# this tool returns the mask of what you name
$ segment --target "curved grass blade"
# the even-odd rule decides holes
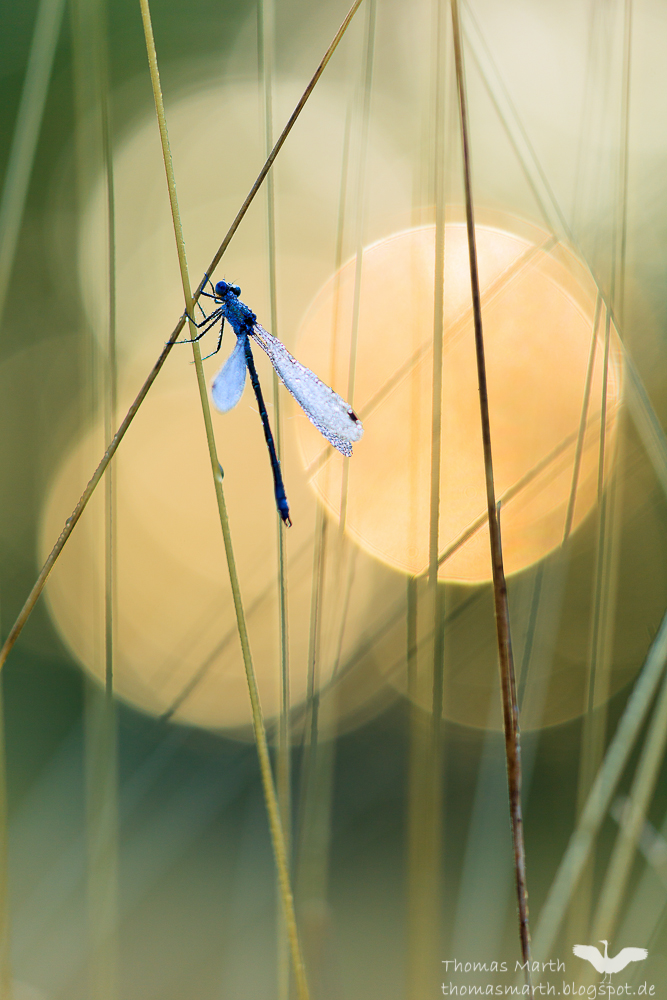
[[[457,0],[452,0],[451,8],[463,159],[466,217],[469,249],[470,271],[481,416],[496,623],[503,709],[510,811],[513,838],[521,949],[526,972],[526,982],[532,998],[533,994],[530,973],[530,943],[521,798],[521,757],[518,710],[511,643],[509,612],[498,517],[496,507],[482,320],[473,208],[467,103],[463,64],[462,41]]]
[[[543,962],[551,953],[575,887],[581,877],[595,842],[596,837],[635,743],[639,736],[667,664],[667,614],[665,614],[645,661],[639,678],[634,687],[594,782],[576,828],[571,837],[541,911],[534,942],[536,953]]]
[[[64,0],[41,0],[38,10],[28,63],[0,201],[0,319],[2,319],[17,244],[41,126],[64,8]]]
[[[205,426],[213,479],[227,561],[239,636],[250,698],[253,726],[278,877],[280,893],[282,899],[296,985],[299,1000],[308,1000],[309,993],[297,930],[294,903],[288,869],[286,848],[269,754],[268,745],[250,647],[222,482],[200,349],[194,324],[190,319],[193,355]],[[188,316],[193,316],[193,305],[169,142],[148,0],[140,0],[153,91],[158,121],[182,282]],[[248,338],[241,335],[238,339],[244,349],[246,365],[248,362]]]
[[[98,465],[44,564],[0,651],[0,670],[27,622],[54,565],[101,479],[134,418],[182,331],[187,318],[185,312],[178,320],[169,338]],[[193,303],[197,302],[208,281],[208,275],[214,271],[226,250],[313,90],[363,0],[355,0],[304,92],[299,102],[266,160],[249,193],[231,225],[192,298]]]
[[[278,800],[288,861],[292,854],[291,811],[290,693],[285,523],[282,517],[277,520],[278,571],[277,582],[280,630],[280,708],[276,773]],[[275,0],[259,0],[257,21],[259,62],[264,101],[265,154],[269,154],[273,144],[273,75],[275,40]],[[278,333],[274,174],[269,172],[266,188],[268,270],[271,329]],[[282,907],[278,905],[277,957],[278,961],[278,1000],[289,1000],[290,988],[289,945]],[[281,409],[278,377],[274,371],[272,379],[276,460],[279,466],[281,459]]]

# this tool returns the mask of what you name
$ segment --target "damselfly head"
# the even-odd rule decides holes
[[[233,285],[221,279],[215,286],[215,293],[218,298],[224,298],[230,290],[236,297],[240,297],[241,290],[238,285]]]

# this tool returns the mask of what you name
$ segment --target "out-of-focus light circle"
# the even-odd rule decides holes
[[[249,699],[198,396],[194,384],[188,389],[152,389],[117,455],[114,467],[113,559],[113,685],[118,696],[152,714],[208,728],[241,730],[250,724]],[[276,514],[269,465],[259,419],[249,397],[245,396],[233,415],[217,419],[219,457],[224,468],[224,486],[254,666],[266,719],[276,717],[280,704],[280,659]],[[47,590],[50,612],[62,637],[78,660],[102,680],[105,672],[105,521],[103,488],[96,492],[52,573]],[[310,633],[315,507],[304,480],[298,476],[297,449],[286,447],[282,460],[294,524],[287,540],[287,557],[290,694],[295,710],[304,703],[311,674]],[[344,616],[337,584],[335,561],[330,559],[324,579],[315,688],[325,689],[337,664],[348,661],[389,581],[383,568],[360,553]],[[40,551],[45,558],[102,450],[103,435],[98,425],[75,446],[52,484],[42,522]],[[350,672],[335,691],[335,724],[344,728],[373,715],[391,696],[379,671]]]
[[[355,298],[356,260],[349,261],[320,291],[301,325],[298,356],[338,387],[354,386],[353,406],[363,420],[365,431],[347,468],[307,423],[299,424],[303,455],[313,487],[335,515],[345,503],[347,529],[365,550],[405,573],[422,574],[428,566],[431,481],[435,228],[423,227],[391,236],[364,251],[358,302]],[[573,254],[534,226],[505,220],[505,226],[476,226],[496,496],[502,503],[502,538],[506,572],[513,573],[542,558],[562,542],[572,488],[597,296],[591,274]],[[444,313],[438,543],[441,578],[476,583],[491,577],[482,444],[466,231],[465,224],[449,223],[445,230]],[[577,480],[571,530],[575,530],[597,502],[600,417],[603,404],[604,322],[595,341],[588,410]],[[613,462],[616,418],[621,397],[621,361],[616,331],[612,327],[606,384],[605,474]]]

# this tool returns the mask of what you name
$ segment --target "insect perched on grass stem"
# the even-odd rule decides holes
[[[198,326],[203,328],[196,339],[201,337],[220,321],[220,332],[215,354],[221,347],[225,318],[235,332],[237,341],[232,353],[214,379],[212,385],[212,398],[216,408],[222,412],[230,410],[239,402],[244,388],[247,369],[255,393],[269,453],[273,476],[277,509],[285,525],[290,526],[289,510],[280,467],[251,348],[251,342],[258,344],[269,358],[279,378],[323,436],[342,454],[349,457],[352,453],[352,443],[360,439],[363,432],[362,424],[348,403],[289,353],[282,343],[259,324],[256,315],[240,298],[241,287],[219,280],[211,296],[219,307]]]

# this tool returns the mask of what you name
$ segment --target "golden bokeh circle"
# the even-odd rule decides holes
[[[121,698],[151,714],[194,725],[249,735],[250,705],[198,396],[193,385],[188,388],[153,387],[114,461],[113,562],[113,653],[114,689]],[[220,461],[224,464],[224,487],[253,660],[265,717],[271,721],[280,711],[280,643],[276,514],[266,449],[256,412],[247,395],[233,415],[215,416]],[[299,739],[309,684],[326,693],[336,665],[352,660],[359,636],[373,616],[373,607],[392,583],[385,568],[360,552],[344,617],[338,592],[340,569],[331,557],[322,581],[319,656],[313,681],[310,647],[315,505],[305,482],[298,477],[296,449],[287,447],[282,457],[294,520],[286,546],[290,699],[295,715],[295,734]],[[52,572],[46,592],[51,615],[65,643],[90,672],[102,681],[105,673],[105,526],[104,491],[100,488],[93,497]],[[103,442],[99,424],[78,440],[52,482],[41,524],[40,551],[44,559],[72,509]],[[365,721],[395,696],[380,672],[367,668],[347,670],[322,712],[324,728],[345,729]]]
[[[400,232],[364,250],[358,293],[355,260],[349,262],[322,288],[302,322],[298,343],[299,357],[338,387],[353,386],[353,404],[366,430],[347,469],[310,425],[299,424],[303,457],[313,486],[328,508],[338,517],[344,497],[347,531],[368,553],[409,574],[421,575],[428,567],[431,500],[435,226]],[[506,573],[516,572],[542,558],[562,542],[571,491],[598,291],[589,272],[575,255],[538,228],[512,220],[512,228],[478,224],[476,234],[480,277],[496,495],[502,502],[502,535]],[[445,228],[444,315],[438,542],[441,578],[473,583],[491,578],[477,375],[465,224],[452,222]],[[605,327],[603,323],[596,337],[588,408],[571,529],[575,530],[597,502]],[[622,382],[618,336],[612,325],[606,391],[606,472],[612,461]]]

